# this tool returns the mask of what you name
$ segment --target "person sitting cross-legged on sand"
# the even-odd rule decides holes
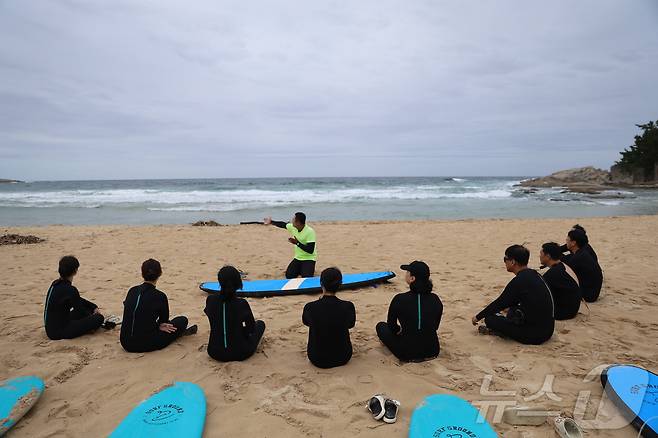
[[[330,368],[344,365],[351,359],[352,351],[349,330],[355,326],[356,318],[355,308],[352,302],[341,300],[335,296],[342,283],[342,273],[338,268],[332,267],[322,271],[320,278],[323,293],[320,299],[307,303],[303,309],[302,322],[309,327],[309,332],[307,348],[307,355],[312,364],[320,368]]]
[[[584,227],[578,224],[572,226],[571,230],[577,230],[581,231],[584,236],[584,240],[583,245],[581,249],[588,253],[594,261],[598,263],[598,258],[597,254],[589,242],[589,237],[588,239],[587,233]],[[561,253],[565,253],[570,252],[569,247],[566,243],[562,245],[561,244],[560,249]]]
[[[603,272],[597,260],[592,256],[592,252],[587,235],[583,229],[573,229],[568,232],[566,240],[566,245],[571,253],[562,257],[562,261],[572,268],[577,276],[583,297],[588,302],[593,302],[598,300],[601,291],[603,279]]]
[[[157,260],[149,259],[142,263],[141,270],[144,283],[130,289],[124,301],[123,321],[120,336],[120,343],[127,352],[148,352],[163,349],[182,335],[195,334],[197,330],[197,325],[188,328],[188,319],[184,316],[178,316],[169,321],[169,309],[167,296],[156,288],[156,284],[162,273],[161,265]]]
[[[570,319],[576,316],[579,310],[582,294],[574,272],[566,265],[559,260],[562,255],[560,247],[557,243],[549,242],[542,245],[539,256],[541,265],[550,268],[542,275],[552,294],[555,308],[555,313],[554,318],[557,320],[563,320]]]
[[[478,314],[472,318],[473,325],[477,325],[480,320],[484,319],[487,329],[493,334],[508,337],[524,344],[541,344],[551,338],[554,330],[554,306],[551,292],[539,273],[532,269],[528,269],[529,251],[521,245],[512,245],[506,249],[504,259],[506,270],[516,276],[507,285],[501,295]],[[507,315],[497,314],[507,308]]]
[[[221,291],[207,296],[205,311],[209,321],[211,331],[207,349],[209,356],[219,361],[242,361],[252,356],[256,350],[265,330],[265,322],[255,320],[249,304],[245,299],[236,297],[236,291],[243,288],[241,273],[234,266],[223,266],[218,273],[218,279]]]
[[[104,323],[104,318],[95,304],[81,297],[76,287],[71,285],[80,265],[78,260],[73,256],[64,256],[59,262],[58,271],[61,277],[52,283],[47,293],[44,310],[44,323],[47,336],[53,340],[72,339],[97,330]]]
[[[388,312],[387,322],[379,322],[376,326],[377,335],[383,344],[401,361],[420,361],[432,359],[438,356],[440,349],[439,339],[437,334],[443,311],[443,305],[439,297],[432,292],[433,286],[428,265],[421,261],[414,261],[408,265],[402,265],[400,268],[406,271],[405,281],[409,285],[410,291],[398,294],[391,301]]]

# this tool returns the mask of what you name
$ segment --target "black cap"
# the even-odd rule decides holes
[[[427,264],[421,261],[416,260],[407,265],[401,265],[400,269],[408,271],[417,279],[421,280],[425,280],[429,279],[430,275],[430,270]]]

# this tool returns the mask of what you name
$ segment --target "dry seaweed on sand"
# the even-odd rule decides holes
[[[5,234],[0,237],[0,246],[4,245],[27,244],[34,244],[43,242],[46,240],[36,236],[30,235],[25,235],[27,236],[16,234]]]
[[[223,225],[213,220],[208,220],[210,221],[198,221],[194,223],[192,223],[192,226],[221,226]]]

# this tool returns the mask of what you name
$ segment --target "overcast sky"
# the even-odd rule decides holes
[[[489,175],[536,175],[585,164],[608,168],[638,132],[633,124],[658,119],[658,0],[530,1],[258,1],[202,1],[72,0],[46,1],[0,0],[0,177],[26,180],[286,176]]]

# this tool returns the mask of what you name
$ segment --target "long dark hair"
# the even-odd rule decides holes
[[[420,294],[431,293],[433,289],[433,283],[429,278],[424,280],[417,279],[412,283],[410,284],[410,288],[411,292]]]
[[[218,281],[221,288],[220,295],[225,301],[235,298],[237,290],[242,289],[243,285],[240,272],[234,267],[230,265],[226,265],[220,269],[217,275]]]

